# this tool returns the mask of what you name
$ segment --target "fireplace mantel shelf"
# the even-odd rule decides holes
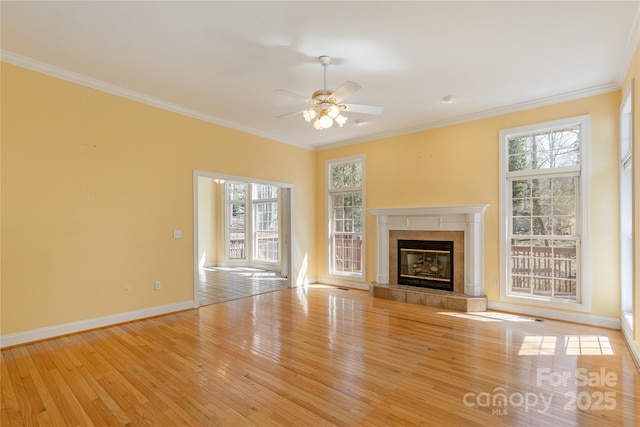
[[[369,209],[370,213],[375,216],[435,216],[442,215],[465,214],[482,214],[489,205],[487,204],[480,204],[478,205],[460,205],[438,206],[415,207],[393,208],[373,208]]]
[[[489,204],[478,204],[476,205],[461,205],[385,208],[374,208],[367,210],[376,217],[377,245],[377,283],[382,285],[389,284],[389,230],[440,231],[464,231],[464,250],[465,254],[464,267],[464,293],[471,296],[481,296],[483,292],[483,215]]]

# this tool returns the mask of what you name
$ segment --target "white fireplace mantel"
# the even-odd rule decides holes
[[[480,205],[462,205],[392,208],[369,209],[370,214],[376,216],[377,222],[377,283],[382,284],[389,284],[389,231],[394,230],[429,231],[464,231],[464,286],[465,294],[473,296],[481,296],[483,292],[483,214],[489,204]]]

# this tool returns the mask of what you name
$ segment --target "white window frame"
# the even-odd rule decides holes
[[[569,118],[526,126],[502,130],[499,135],[500,155],[499,172],[500,188],[500,272],[501,276],[500,295],[501,301],[535,305],[551,308],[567,309],[586,312],[591,311],[591,275],[589,269],[591,264],[590,247],[590,237],[588,231],[590,227],[589,203],[590,185],[590,140],[589,115],[583,115]],[[511,273],[509,267],[510,253],[509,232],[511,225],[511,216],[512,204],[510,196],[510,185],[508,167],[509,160],[508,151],[508,142],[509,138],[522,134],[544,132],[569,127],[577,125],[581,127],[579,180],[576,218],[577,252],[577,267],[578,271],[577,286],[577,301],[555,299],[543,296],[523,295],[511,293]],[[553,176],[560,176],[567,173],[576,173],[568,168],[556,168]],[[518,172],[510,174],[517,177]]]
[[[245,263],[249,262],[249,256],[251,248],[251,239],[249,233],[249,227],[251,216],[249,207],[250,187],[249,183],[237,181],[229,181],[224,184],[225,214],[225,262],[232,263]],[[230,230],[232,216],[231,212],[233,204],[244,204],[244,211],[245,215],[244,222],[244,258],[231,258],[230,255],[231,228]],[[228,184],[242,184],[246,186],[245,201],[234,200],[230,200],[227,188]]]
[[[633,218],[634,214],[633,203],[633,143],[633,95],[634,81],[632,80],[621,104],[620,113],[620,213],[620,263],[621,308],[622,318],[632,331],[634,326],[633,318],[636,314],[634,310],[633,290],[634,264]]]
[[[366,216],[365,209],[366,205],[365,194],[365,184],[366,180],[365,163],[365,159],[364,155],[358,155],[335,159],[327,160],[325,166],[326,187],[327,189],[326,197],[327,217],[327,269],[329,276],[357,281],[364,282],[366,277],[366,267],[365,263],[366,259],[366,222],[365,224]],[[333,214],[333,195],[343,193],[361,192],[362,208],[362,230],[360,234],[362,244],[361,249],[361,264],[362,268],[360,273],[350,273],[335,271],[333,262],[335,250],[333,243],[333,226],[332,222]],[[362,166],[362,183],[360,187],[355,187],[335,189],[331,189],[331,174],[332,166],[357,161],[361,162]],[[359,233],[350,233],[354,235]]]
[[[281,259],[281,244],[280,231],[281,227],[280,214],[280,189],[275,185],[256,183],[250,183],[250,201],[253,221],[252,222],[251,232],[252,236],[252,261],[269,264],[279,264]],[[258,218],[256,211],[258,205],[262,205],[275,202],[278,215],[277,230],[278,237],[277,260],[270,260],[258,259],[257,251],[258,251],[257,237],[259,232],[257,224]],[[254,198],[254,190],[256,185],[259,185],[275,187],[278,195],[274,198],[266,198],[262,199],[258,198]]]

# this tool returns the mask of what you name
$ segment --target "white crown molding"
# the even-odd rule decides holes
[[[620,319],[573,312],[563,311],[537,307],[505,303],[493,301],[488,301],[488,309],[525,315],[564,321],[577,323],[619,330],[621,329],[621,323]]]
[[[300,143],[280,138],[276,136],[230,122],[175,104],[171,103],[137,92],[74,72],[4,50],[0,50],[0,57],[1,61],[87,87],[172,112],[228,128],[301,148],[315,151],[315,146]]]
[[[606,93],[619,89],[622,82],[615,82],[557,95],[533,100],[498,108],[427,123],[411,127],[393,130],[323,145],[306,144],[285,139],[208,115],[174,104],[89,77],[4,50],[0,50],[0,59],[5,62],[111,94],[193,118],[272,140],[312,151],[323,151],[357,144],[400,136],[497,116]],[[636,16],[636,23],[628,41],[626,50],[630,50],[633,56],[634,39],[637,46],[640,33],[638,29],[639,18]],[[627,71],[623,71],[619,80],[624,78]],[[631,57],[629,57],[626,64],[628,69]]]
[[[171,304],[116,314],[90,319],[31,330],[17,333],[0,336],[0,348],[8,347],[70,334],[132,321],[195,308],[195,301],[183,301],[185,302]]]
[[[379,133],[360,138],[351,139],[335,143],[318,146],[316,150],[321,151],[367,142],[380,140],[424,131],[498,116],[555,104],[598,95],[618,90],[621,87],[616,83],[610,83],[566,93],[519,103],[497,108],[428,123],[416,126]]]

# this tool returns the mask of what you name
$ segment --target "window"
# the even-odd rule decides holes
[[[363,265],[364,251],[363,239],[364,173],[364,162],[362,158],[351,158],[328,163],[327,172],[329,236],[329,274],[348,276],[364,279]]]
[[[586,116],[521,128],[501,131],[501,255],[502,270],[506,277],[502,291],[502,298],[528,298],[546,302],[550,305],[565,306],[569,302],[585,308],[588,301],[586,277],[581,268],[585,263],[586,231],[586,179],[588,120]]]
[[[274,262],[279,262],[279,226],[278,203],[278,187],[272,185],[252,184],[253,232],[253,257],[255,261]]]
[[[228,261],[235,261],[280,263],[280,245],[279,188],[273,185],[227,181],[225,185],[226,209],[226,223],[227,237],[226,244]]]
[[[226,182],[226,208],[227,240],[227,255],[229,260],[246,260],[246,224],[247,226],[246,216],[247,184],[236,182]]]
[[[620,113],[620,234],[621,278],[621,303],[624,319],[629,327],[633,328],[633,227],[633,203],[632,160],[632,89],[630,89],[624,99]]]

